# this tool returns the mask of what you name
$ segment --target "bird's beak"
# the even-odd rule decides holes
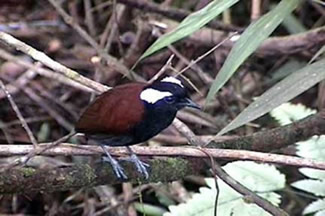
[[[177,105],[181,108],[185,107],[189,107],[197,109],[201,109],[199,105],[195,103],[189,98],[186,98],[184,99],[180,101],[179,101]]]

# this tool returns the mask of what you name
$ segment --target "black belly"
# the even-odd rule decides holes
[[[144,142],[150,139],[158,134],[172,123],[176,115],[176,111],[163,112],[165,113],[157,112],[151,112],[150,115],[146,115],[145,120],[140,123],[130,130],[129,133],[122,135],[103,135],[105,134],[94,136],[89,137],[94,140],[98,143],[102,145],[115,146],[127,146],[136,144]]]
[[[140,142],[144,142],[155,136],[170,125],[173,121],[176,115],[176,111],[174,112],[168,111],[170,112],[163,112],[165,113],[157,112],[151,112],[150,115],[147,115],[144,121],[136,126],[133,131],[133,136],[134,134],[135,139],[138,143]]]

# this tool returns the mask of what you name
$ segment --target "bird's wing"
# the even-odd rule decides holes
[[[140,99],[139,96],[141,92],[146,85],[142,83],[134,83],[119,86],[108,91],[99,96],[85,111],[81,116],[79,120],[76,125],[76,131],[88,134],[106,134],[117,135],[126,133],[131,130],[134,125],[141,121],[144,114],[144,107],[143,103]]]

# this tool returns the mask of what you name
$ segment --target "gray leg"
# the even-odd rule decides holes
[[[139,158],[137,156],[132,150],[129,146],[126,146],[130,154],[130,157],[126,159],[125,160],[129,161],[135,164],[136,167],[138,172],[144,175],[147,180],[149,176],[146,166],[147,167],[149,167],[149,164],[143,162],[139,160]]]
[[[100,145],[106,154],[107,155],[103,157],[103,159],[105,162],[109,162],[111,165],[114,171],[114,172],[119,179],[127,179],[127,176],[125,175],[123,167],[121,167],[117,160],[114,159],[109,153],[106,149],[105,146],[101,145]]]

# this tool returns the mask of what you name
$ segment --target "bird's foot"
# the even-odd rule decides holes
[[[147,169],[148,167],[149,169],[150,165],[141,161],[135,154],[130,154],[132,155],[128,158],[122,160],[124,160],[134,163],[137,169],[137,171],[143,175],[144,175],[145,179],[148,179],[149,175]]]
[[[110,163],[110,165],[111,165],[116,176],[120,179],[127,179],[127,177],[124,171],[123,167],[121,167],[117,160],[114,159],[114,158],[106,156],[104,156],[102,157],[103,161]]]

